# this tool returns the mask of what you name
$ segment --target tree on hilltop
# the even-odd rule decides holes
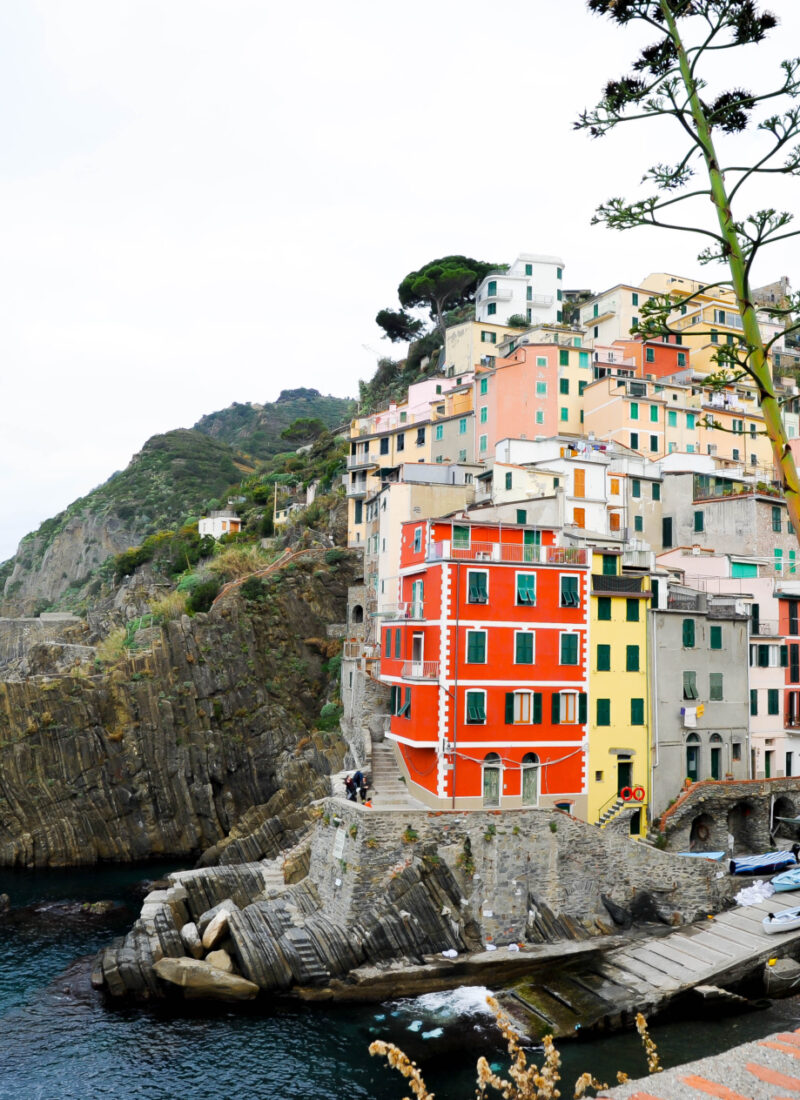
[[[608,82],[598,106],[581,114],[575,126],[600,138],[622,122],[672,118],[687,142],[682,158],[673,164],[656,163],[641,180],[656,192],[634,202],[615,197],[599,207],[592,221],[618,230],[649,225],[703,236],[708,245],[698,256],[700,263],[725,263],[730,279],[713,281],[681,302],[687,303],[712,287],[732,288],[744,328],[740,346],[719,348],[712,385],[722,386],[746,375],[755,382],[794,529],[800,537],[800,484],[770,366],[769,351],[784,331],[765,341],[760,331],[750,278],[753,262],[764,246],[797,235],[797,230],[785,231],[794,215],[771,208],[739,214],[742,191],[750,181],[769,174],[800,176],[800,145],[794,143],[800,133],[800,57],[782,62],[780,79],[771,90],[756,92],[740,87],[710,91],[708,82],[700,74],[722,50],[734,50],[736,72],[754,72],[741,55],[741,48],[760,43],[779,22],[771,12],[760,11],[757,0],[588,0],[589,9],[621,25],[641,23],[656,31],[656,42],[642,50],[629,74]],[[672,295],[654,295],[644,309],[638,331],[647,338],[679,334],[669,322],[678,302]],[[723,166],[718,152],[749,127],[759,133],[763,146],[753,164],[733,157]],[[793,294],[789,300],[764,311],[791,332],[800,326],[793,318],[800,309],[800,294]],[[702,215],[710,198],[716,216],[711,224]],[[755,111],[762,115],[751,128]]]
[[[422,323],[413,318],[407,311],[419,307],[428,309],[431,320],[435,322],[443,339],[445,332],[445,312],[473,302],[478,284],[492,270],[503,270],[502,266],[459,255],[452,255],[428,262],[418,270],[408,273],[398,286],[398,298],[403,309],[399,311],[381,310],[376,317],[376,322],[391,340],[414,339],[422,331]]]

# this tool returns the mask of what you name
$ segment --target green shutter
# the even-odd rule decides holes
[[[640,698],[631,698],[631,725],[644,725],[644,699]]]
[[[514,720],[514,703],[515,697],[513,692],[508,692],[505,696],[505,724],[513,724]]]
[[[597,726],[606,726],[610,725],[610,699],[597,699],[596,704]]]
[[[533,700],[532,719],[534,724],[542,724],[542,693],[536,691],[533,695]]]
[[[584,724],[587,722],[587,695],[583,692],[579,694],[578,701],[578,719],[579,723]]]
[[[562,349],[559,352],[559,366],[569,366],[569,354],[568,350]]]
[[[635,672],[639,670],[639,645],[628,645],[626,648],[626,670]]]
[[[779,715],[779,693],[778,689],[768,689],[768,706],[767,711],[768,715]]]
[[[533,634],[529,632],[515,634],[515,663],[520,663],[533,664]]]
[[[683,634],[682,643],[684,648],[693,648],[695,645],[695,623],[693,619],[683,619]]]
[[[558,693],[554,692],[551,697],[551,723],[554,725],[559,724],[560,720],[560,696]]]
[[[780,667],[788,667],[789,662],[788,653],[788,645],[780,645]]]
[[[722,627],[718,625],[712,625],[710,628],[710,648],[719,650],[722,649]]]
[[[758,693],[757,689],[750,689],[750,716],[757,716],[758,712]]]
[[[611,654],[611,646],[606,644],[599,644],[597,648],[597,671],[610,671],[611,664],[610,660]]]
[[[626,621],[633,622],[638,622],[640,618],[639,609],[639,599],[626,599]]]
[[[611,621],[611,597],[598,597],[597,605],[598,615],[598,620],[603,621]]]

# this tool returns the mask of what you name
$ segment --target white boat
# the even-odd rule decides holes
[[[764,918],[762,922],[762,926],[765,933],[770,934],[777,934],[800,929],[800,907],[796,907],[784,910],[778,913],[769,913]]]

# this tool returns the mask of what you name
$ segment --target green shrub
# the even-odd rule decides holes
[[[334,565],[341,561],[347,557],[347,552],[340,548],[333,548],[325,553],[325,562],[329,565]]]
[[[191,591],[186,604],[187,611],[190,613],[203,612],[210,610],[212,604],[219,592],[220,587],[218,581],[214,580],[208,580],[197,584]]]

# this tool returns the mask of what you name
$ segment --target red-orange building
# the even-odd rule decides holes
[[[525,805],[557,806],[584,816],[586,808],[587,710],[588,555],[585,549],[555,546],[555,531],[524,526],[473,521],[466,515],[403,524],[397,610],[381,627],[381,679],[392,686],[390,738],[396,742],[411,793],[432,806],[515,808]]]

